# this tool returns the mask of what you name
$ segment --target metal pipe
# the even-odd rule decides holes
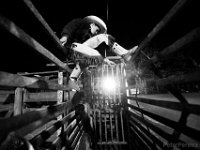
[[[99,110],[99,132],[100,138],[100,142],[102,142],[102,123],[101,116],[102,118],[101,111],[102,110]]]
[[[102,64],[101,71],[101,81],[103,79],[104,71],[103,65]],[[103,103],[104,98],[104,94],[102,95],[101,95],[103,99],[102,98],[102,106],[103,105],[104,101]],[[103,107],[103,106],[100,108],[102,109]],[[105,92],[103,91],[102,91],[103,93]],[[102,84],[102,81],[101,82]],[[101,88],[102,88],[102,87],[101,86]]]
[[[116,111],[114,113],[115,117],[115,121],[116,133],[116,138],[118,142],[119,140],[119,134],[118,121],[118,117]]]
[[[110,66],[106,65],[106,77],[110,78],[109,77],[109,67]],[[110,94],[111,94],[109,90],[108,93],[105,94],[108,94],[108,97],[107,102],[110,98]]]
[[[120,114],[121,124],[122,136],[122,140],[125,141],[124,132],[123,120],[122,115],[122,110],[120,110]]]
[[[134,53],[133,58],[132,56],[132,60],[136,60],[134,59],[138,56],[139,52],[143,50],[151,41],[160,31],[164,28],[175,15],[175,13],[176,15],[188,0],[179,0],[170,10],[164,17],[153,29],[142,42],[138,47],[136,50],[137,51],[133,51]],[[130,53],[132,53],[131,51]]]
[[[96,131],[97,127],[97,123],[96,110],[95,106],[93,104],[93,114],[94,120],[94,124],[95,128],[94,126],[95,130],[96,132],[97,130]]]
[[[107,143],[108,138],[107,137],[107,114],[105,109],[104,114],[104,119],[105,123],[104,121],[105,129],[105,140]]]
[[[119,103],[122,103],[121,98],[121,90],[124,89],[124,85],[123,87],[124,81],[124,77],[123,70],[124,72],[123,67],[122,65],[118,66],[120,67],[120,71],[118,73],[119,79],[120,77],[119,91],[118,89],[119,95]]]
[[[112,96],[111,103],[115,103],[116,101],[115,102],[116,96],[116,88],[118,87],[118,83],[117,85],[118,81],[115,81],[116,83],[116,87],[114,88],[114,92]],[[114,68],[112,66],[111,70],[111,74],[112,78],[114,78],[116,80],[116,76],[114,74]]]
[[[112,118],[113,115],[112,114],[111,109],[109,109],[110,119],[110,124],[111,136],[111,141],[113,141],[113,131]]]

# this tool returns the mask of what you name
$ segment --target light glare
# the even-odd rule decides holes
[[[105,92],[113,92],[114,91],[116,87],[116,83],[115,79],[110,77],[105,77],[107,78],[103,78],[102,81],[102,87]]]

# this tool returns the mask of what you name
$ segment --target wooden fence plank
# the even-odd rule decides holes
[[[71,70],[66,63],[61,62],[61,61],[50,52],[44,47],[33,38],[26,33],[13,22],[1,15],[0,16],[0,25],[2,26],[9,32],[22,41],[31,47],[45,57],[49,60],[54,63],[59,67],[69,72],[71,72]]]
[[[0,86],[13,87],[30,88],[52,90],[71,90],[71,88],[66,86],[62,86],[54,83],[52,83],[49,81],[42,80],[35,78],[26,77],[18,75],[5,72],[1,71],[0,72]]]

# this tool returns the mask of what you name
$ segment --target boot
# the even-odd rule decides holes
[[[125,61],[127,62],[131,60],[133,53],[135,53],[135,52],[138,47],[139,46],[135,46],[129,50],[128,53],[127,53],[122,56]]]
[[[81,69],[78,63],[77,63],[75,68],[73,70],[71,74],[70,75],[70,79],[77,81],[81,74]]]
[[[67,86],[71,88],[72,91],[80,91],[80,88],[78,84],[75,80],[69,79]]]
[[[82,72],[81,73],[81,69],[78,63],[77,63],[75,68],[73,69],[72,73],[71,73],[69,78],[68,85],[70,87],[74,90],[79,91],[80,89],[78,85],[77,81],[80,76]]]
[[[120,56],[127,62],[131,60],[132,56],[133,52],[134,53],[138,46],[134,46],[132,49],[128,50],[127,50],[118,44],[119,43],[114,42],[112,48],[112,49],[114,52],[115,53],[119,56]]]
[[[121,56],[129,52],[127,51],[129,50],[127,50],[118,44],[119,43],[114,42],[112,46],[112,48],[113,52],[117,54],[119,56]]]

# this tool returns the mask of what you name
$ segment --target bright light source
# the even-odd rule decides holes
[[[133,88],[134,89],[130,89],[130,93],[133,94],[140,94],[139,89]]]
[[[103,91],[108,92],[114,92],[116,88],[117,85],[115,79],[112,77],[106,77],[102,79],[102,87]]]

